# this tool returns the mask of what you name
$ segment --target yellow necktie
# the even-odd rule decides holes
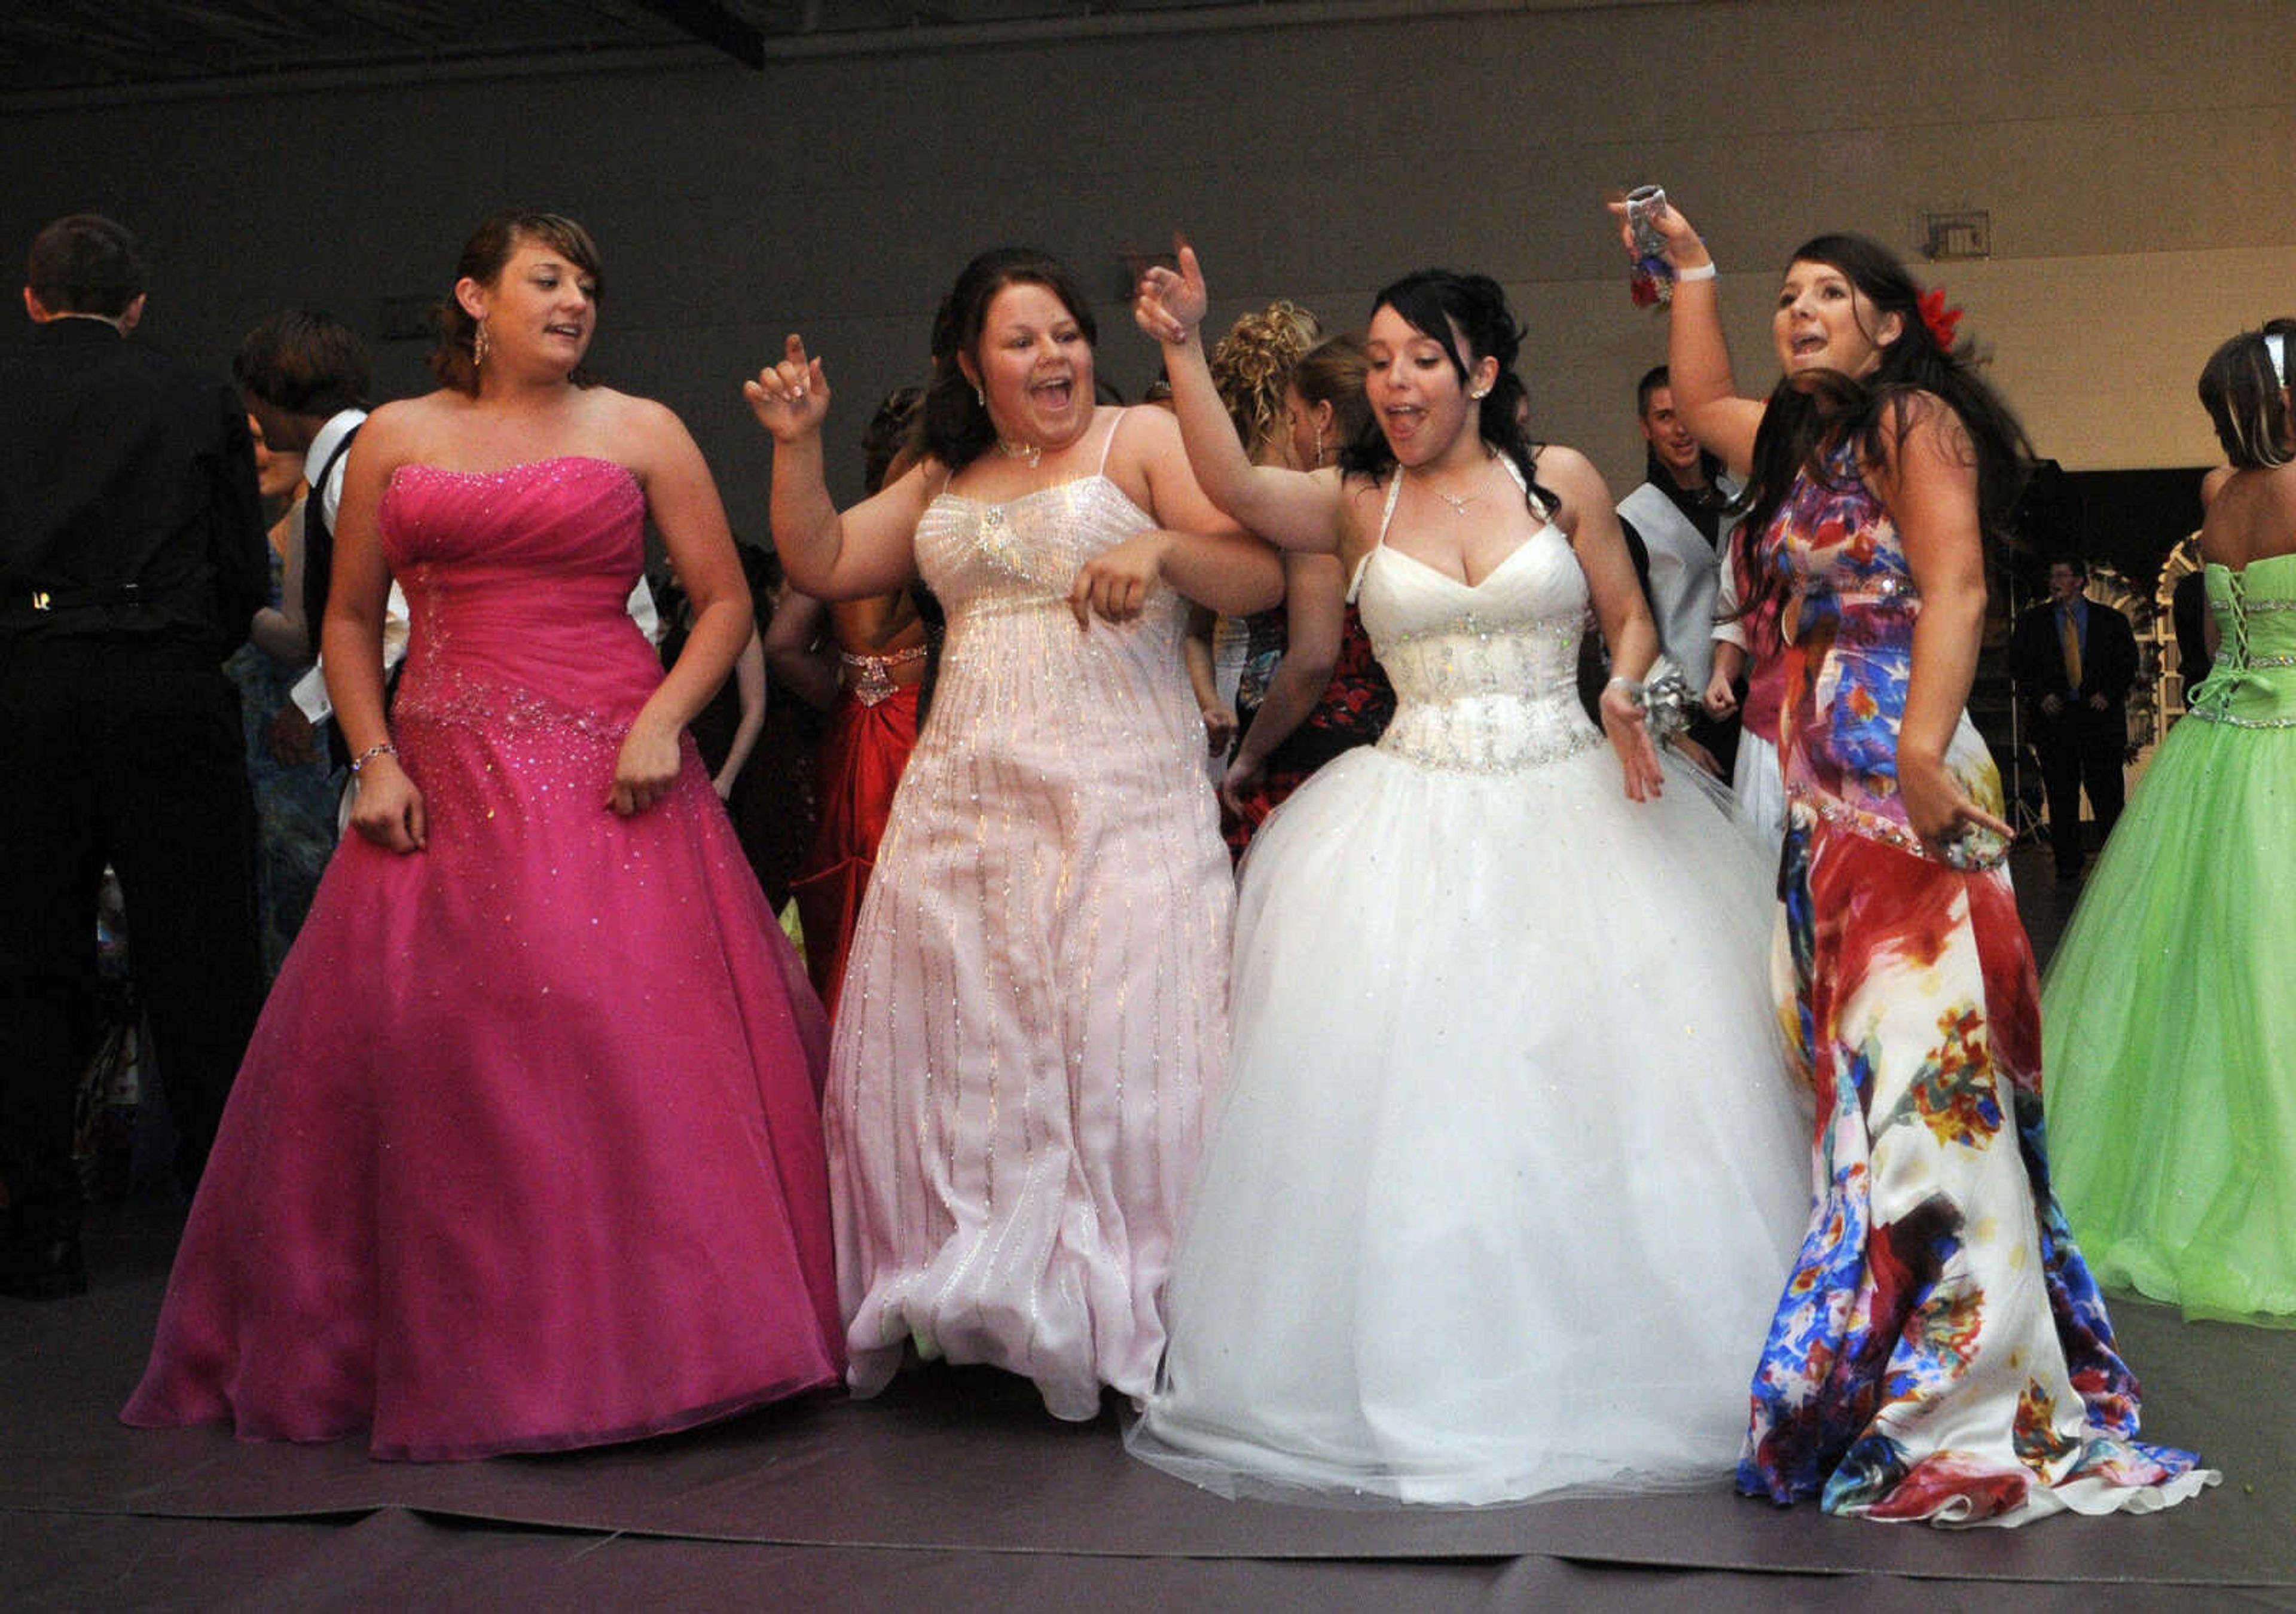
[[[2072,610],[2068,607],[2061,607],[2059,616],[2060,638],[2069,687],[2077,695],[2082,682],[2082,662],[2079,631]]]

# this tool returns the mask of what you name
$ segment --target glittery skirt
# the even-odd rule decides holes
[[[1162,1299],[1181,1203],[1195,1171],[1206,1102],[1220,1089],[1226,1057],[1226,973],[1234,887],[1201,760],[1202,725],[1181,674],[1176,604],[1119,630],[1099,623],[1082,634],[1062,598],[955,604],[935,709],[904,772],[856,933],[840,994],[825,1111],[853,1389],[868,1395],[888,1382],[907,1353],[998,1366],[1034,1380],[1053,1415],[1077,1421],[1098,1415],[1103,1386],[1144,1396],[1163,1347]]]
[[[1767,1001],[1768,872],[1751,837],[1680,770],[1655,803],[1625,799],[1620,765],[1565,695],[1503,720],[1496,694],[1473,709],[1402,710],[1381,744],[1337,758],[1273,815],[1243,862],[1232,995],[1236,1028],[1230,1093],[1216,1122],[1174,1269],[1165,1371],[1131,1443],[1136,1455],[1210,1488],[1309,1499],[1483,1503],[1546,1494],[1719,1484],[1743,1431],[1746,1378],[1808,1206],[1806,1102],[1786,1074]]]
[[[625,725],[506,683],[410,681],[395,723],[403,761],[426,800],[428,848],[406,856],[346,837],[253,1036],[180,1249],[147,1374],[122,1416],[139,1426],[227,1421],[243,1439],[323,1440],[365,1431],[376,1456],[439,1460],[603,1444],[678,1429],[837,1380],[841,1363],[817,1096],[826,1030],[793,950],[776,929],[692,746],[671,795],[627,821],[604,806]]]

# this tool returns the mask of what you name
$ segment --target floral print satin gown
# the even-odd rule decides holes
[[[1780,735],[1789,805],[1776,958],[1783,1022],[1816,1094],[1813,1217],[1761,1354],[1739,1487],[1781,1503],[1819,1497],[1826,1512],[1881,1519],[2014,1525],[2054,1512],[2152,1511],[2185,1499],[2215,1479],[2188,1454],[2138,1441],[2139,1384],[2116,1352],[2106,1310],[2051,1192],[2044,1148],[2038,980],[1997,837],[1972,837],[1955,868],[1911,833],[1897,788],[1896,758],[1920,603],[1897,529],[1846,447],[1829,455],[1823,479],[1803,473],[1775,519],[1793,588],[1782,620],[1790,672]],[[1998,816],[2003,795],[1989,754],[1964,713],[1947,761],[1971,799]]]

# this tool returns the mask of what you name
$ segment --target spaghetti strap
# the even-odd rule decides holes
[[[1129,407],[1119,407],[1115,412],[1115,420],[1105,435],[1099,460],[1095,471],[1095,476],[1105,477],[1105,467],[1115,436],[1130,413]]]

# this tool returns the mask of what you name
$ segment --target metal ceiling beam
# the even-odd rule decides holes
[[[755,70],[763,70],[767,61],[764,36],[757,28],[714,0],[635,0],[637,4],[705,44],[721,51]]]
[[[1396,20],[1422,20],[1440,16],[1530,13],[1694,4],[1699,0],[1207,0],[1204,4],[1143,6],[998,20],[939,22],[912,20],[908,25],[860,29],[827,29],[799,36],[778,34],[766,41],[766,55],[780,63],[852,55],[915,54],[934,51]]]

